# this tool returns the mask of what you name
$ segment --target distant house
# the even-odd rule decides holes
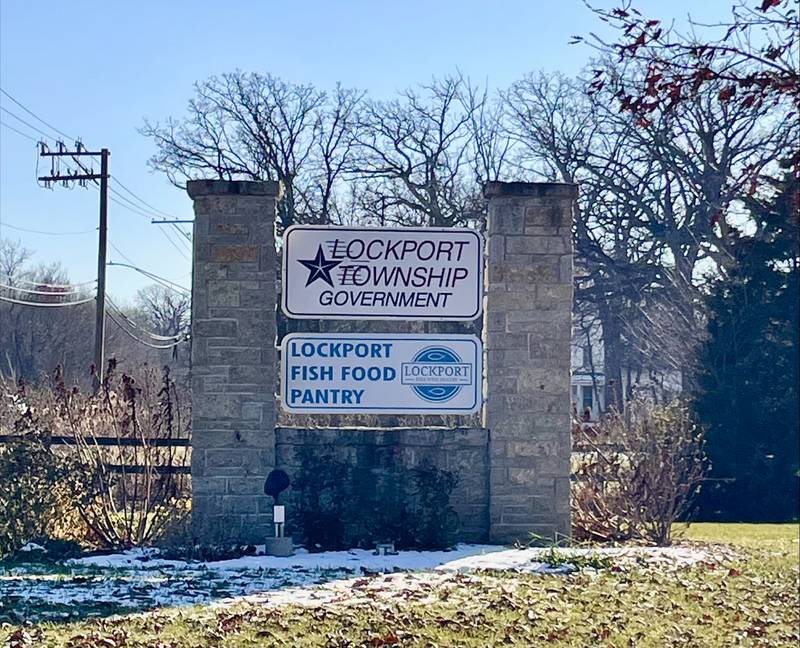
[[[573,409],[582,418],[587,412],[589,420],[597,420],[606,407],[606,378],[604,372],[604,351],[601,326],[598,320],[594,320],[588,327],[573,326],[571,350],[571,394]],[[623,379],[622,390],[623,398],[627,399],[632,395],[640,395],[659,401],[668,400],[682,392],[682,372],[661,369],[657,358],[653,358],[652,366],[629,366],[623,363],[622,371]]]

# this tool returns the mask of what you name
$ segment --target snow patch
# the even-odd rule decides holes
[[[700,562],[717,561],[720,556],[710,554],[707,550],[679,545],[668,547],[571,547],[551,549],[547,548],[534,548],[503,550],[486,555],[473,555],[450,561],[439,566],[437,570],[467,572],[481,570],[508,570],[541,573],[567,573],[576,569],[575,563],[592,559],[609,560],[616,566],[621,567],[637,565],[656,565],[667,568],[680,568]],[[552,565],[554,557],[564,563]]]
[[[451,551],[403,551],[395,555],[376,555],[368,550],[310,553],[300,549],[292,558],[259,555],[209,562],[160,559],[157,549],[135,549],[115,554],[90,556],[69,560],[43,573],[32,565],[15,566],[0,573],[0,621],[59,619],[132,612],[149,608],[215,602],[222,605],[253,600],[268,605],[299,604],[303,605],[352,604],[395,596],[424,603],[436,587],[457,587],[463,582],[487,576],[477,573],[485,570],[551,574],[568,574],[595,558],[609,559],[616,570],[640,566],[671,570],[702,562],[715,562],[728,557],[721,549],[687,545],[662,548],[634,547],[538,548],[513,549],[493,545],[461,544]]]
[[[65,564],[76,567],[93,567],[111,569],[160,569],[165,568],[182,569],[190,565],[186,561],[162,559],[158,557],[159,553],[157,549],[135,548],[125,551],[112,554],[102,554],[67,560]]]
[[[310,553],[302,549],[297,550],[295,555],[290,557],[279,557],[263,555],[245,556],[239,558],[210,562],[167,560],[158,558],[157,550],[147,549],[133,549],[115,554],[91,556],[67,561],[70,566],[77,566],[122,569],[158,569],[171,568],[176,569],[199,568],[216,571],[289,570],[344,570],[357,572],[361,570],[376,572],[429,569],[458,558],[501,551],[505,548],[494,545],[460,544],[454,549],[443,551],[405,551],[392,555],[376,555],[370,550],[355,549],[347,551]]]
[[[36,551],[46,553],[46,551],[44,547],[34,542],[29,542],[18,549],[19,552],[32,552]]]

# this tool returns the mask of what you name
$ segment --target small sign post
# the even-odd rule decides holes
[[[355,228],[292,226],[284,234],[282,309],[291,318],[344,319],[474,320],[481,314],[483,299],[482,259],[483,241],[479,233],[465,228]]]
[[[283,339],[282,350],[281,401],[287,412],[298,413],[453,413],[468,414],[478,411],[482,404],[482,345],[474,335],[373,334],[321,334],[291,333]]]

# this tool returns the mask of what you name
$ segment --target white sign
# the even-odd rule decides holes
[[[372,334],[335,334],[291,333],[283,339],[282,350],[281,402],[289,413],[471,413],[479,410],[482,403],[482,346],[477,337],[468,335]]]
[[[464,228],[349,228],[307,226],[292,226],[284,234],[282,286],[282,307],[286,315],[294,318],[472,320],[480,316],[483,300],[482,261],[483,243],[480,233]]]

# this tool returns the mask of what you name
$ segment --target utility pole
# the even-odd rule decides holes
[[[99,151],[87,151],[80,142],[76,142],[74,151],[67,150],[62,142],[57,142],[57,151],[50,151],[46,144],[40,142],[40,156],[51,159],[50,175],[40,176],[38,180],[45,183],[44,187],[49,187],[50,183],[61,182],[63,186],[68,186],[70,182],[77,182],[81,186],[86,186],[88,181],[99,182],[100,195],[97,280],[94,356],[95,374],[93,388],[98,391],[103,380],[104,369],[106,271],[108,183],[109,178],[108,167],[109,150],[104,148]],[[70,157],[83,172],[61,173],[59,161],[63,157]],[[82,163],[79,157],[100,157],[100,173],[96,174]]]
[[[107,148],[102,148],[101,152],[99,234],[98,244],[97,295],[95,327],[94,353],[95,363],[95,390],[98,390],[103,379],[104,370],[105,316],[107,235],[108,159],[110,154]]]

